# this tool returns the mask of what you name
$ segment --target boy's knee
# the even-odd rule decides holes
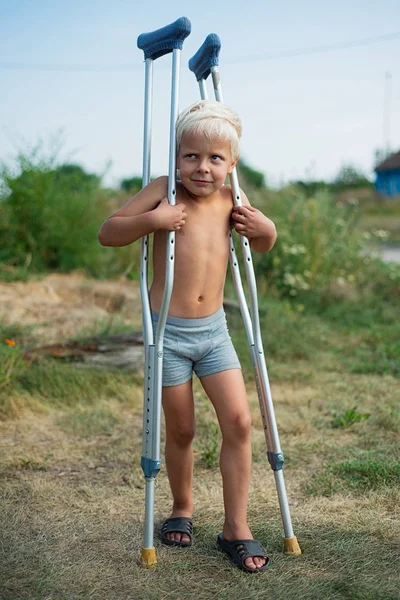
[[[166,432],[169,439],[173,441],[176,445],[181,446],[186,446],[192,442],[195,436],[195,428],[194,424],[185,424],[178,427],[175,427]]]
[[[224,429],[223,436],[226,440],[227,437],[232,439],[234,441],[239,441],[241,442],[246,441],[249,439],[251,432],[251,418],[250,413],[246,412],[242,412],[232,416],[229,423]]]

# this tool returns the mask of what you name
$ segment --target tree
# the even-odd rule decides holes
[[[263,173],[254,169],[247,164],[242,158],[238,164],[238,169],[240,173],[244,178],[248,184],[256,188],[262,188],[266,186],[265,177]]]
[[[340,169],[333,181],[333,189],[337,192],[350,188],[371,187],[372,185],[371,181],[367,179],[364,173],[359,169],[350,164],[344,164]]]
[[[72,190],[80,190],[89,188],[92,189],[99,188],[101,182],[101,178],[95,174],[87,173],[81,166],[74,164],[64,164],[54,169],[55,180],[62,185],[67,187]]]
[[[142,187],[142,177],[138,176],[132,176],[134,177],[124,179],[121,181],[120,186],[121,190],[123,190],[127,192],[138,191],[143,188]]]

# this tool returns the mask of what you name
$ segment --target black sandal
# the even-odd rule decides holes
[[[220,549],[228,553],[233,563],[241,569],[249,573],[255,573],[264,571],[269,564],[269,558],[259,542],[255,540],[237,540],[229,541],[224,539],[220,532],[217,539],[217,544]],[[245,560],[250,557],[260,557],[265,559],[265,563],[261,568],[252,569],[246,566]]]
[[[193,540],[193,522],[191,518],[185,517],[172,517],[165,520],[160,532],[161,542],[167,545],[182,547],[188,547],[192,546]],[[190,540],[189,542],[184,542],[170,539],[167,536],[168,533],[181,533],[185,534],[189,536]]]

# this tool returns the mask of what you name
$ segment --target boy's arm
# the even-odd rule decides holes
[[[150,183],[105,221],[99,230],[98,239],[103,246],[126,246],[146,235],[160,229],[171,231],[178,229],[184,225],[186,216],[184,204],[170,205],[167,198],[168,177],[160,177]]]
[[[257,252],[264,253],[271,250],[275,243],[277,235],[275,224],[259,210],[251,206],[246,194],[241,190],[241,197],[243,206],[234,206],[232,213],[232,217],[235,230],[241,235],[249,239],[251,248]]]

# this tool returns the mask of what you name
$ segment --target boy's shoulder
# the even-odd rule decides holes
[[[228,201],[234,204],[233,192],[232,187],[230,184],[226,184],[221,187],[219,191],[220,197],[224,202]]]
[[[155,178],[150,181],[148,185],[154,188],[167,189],[168,189],[168,181],[169,179],[167,175],[163,175]]]
[[[226,184],[221,187],[219,191],[220,191],[221,194],[232,197],[232,187],[230,184]]]

